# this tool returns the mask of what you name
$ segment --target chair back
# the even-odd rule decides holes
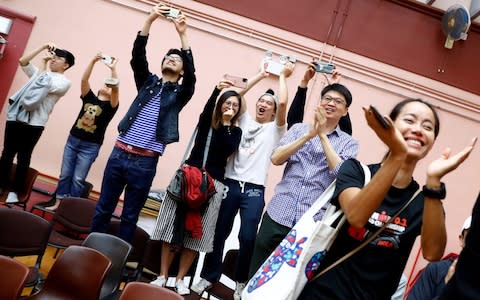
[[[120,300],[136,300],[140,299],[145,300],[159,300],[157,299],[166,300],[183,300],[184,298],[176,293],[166,288],[161,287],[146,283],[142,282],[131,282],[126,285],[119,299]]]
[[[27,203],[30,198],[33,186],[39,174],[39,173],[36,169],[29,167],[22,189],[16,192],[19,200],[19,202],[13,204],[20,206],[25,210],[26,210]],[[5,199],[13,183],[15,177],[16,171],[16,164],[14,163],[10,171],[7,186],[3,187],[3,194],[1,195],[2,201]]]
[[[93,189],[93,184],[87,181],[83,181],[84,187],[81,193],[80,197],[83,198],[89,198],[90,194]]]
[[[232,280],[235,280],[235,272],[237,260],[239,252],[239,250],[237,249],[229,249],[225,255],[222,265],[222,274],[226,276]]]
[[[129,270],[134,269],[132,272],[127,272],[129,273],[128,277],[123,279],[126,281],[134,280],[135,281],[139,279],[141,275],[143,268],[143,262],[142,262],[148,242],[150,238],[149,234],[145,230],[138,226],[137,226],[135,230],[133,239],[132,244],[132,250],[129,255],[127,259],[127,264]],[[118,235],[120,227],[121,221],[115,219],[111,221],[108,232],[113,235]]]
[[[57,258],[50,270],[42,289],[36,294],[25,299],[45,299],[80,300],[95,300],[99,299],[101,288],[106,275],[111,265],[110,259],[99,251],[91,248],[80,246],[70,246]]]
[[[92,220],[95,212],[96,201],[90,199],[73,197],[68,197],[61,200],[59,205],[54,214],[52,221],[54,226],[49,241],[49,245],[62,249],[72,245],[80,245],[90,232]]]
[[[0,208],[0,255],[11,256],[37,256],[35,265],[30,268],[30,272],[27,280],[25,286],[32,286],[38,283],[40,276],[39,270],[52,228],[50,223],[44,219],[34,214],[24,211],[6,208]]]
[[[100,300],[115,293],[119,286],[125,264],[132,247],[129,243],[115,236],[109,234],[96,232],[91,232],[81,245],[98,250],[110,259],[112,264],[110,269],[107,274],[102,286],[100,294]]]
[[[12,258],[0,255],[0,299],[5,300],[14,300],[19,299],[20,296],[29,272],[29,268],[20,262]]]

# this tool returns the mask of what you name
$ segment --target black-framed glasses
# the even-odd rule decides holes
[[[346,105],[346,103],[342,98],[338,98],[329,96],[324,96],[321,98],[321,102],[324,104],[327,104],[333,101],[335,105],[335,106]]]

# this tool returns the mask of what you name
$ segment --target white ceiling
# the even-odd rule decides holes
[[[480,0],[415,0],[416,2],[420,2],[427,5],[431,5],[431,6],[445,11],[451,6],[457,4],[461,4],[467,8],[470,12],[471,22],[480,25]]]

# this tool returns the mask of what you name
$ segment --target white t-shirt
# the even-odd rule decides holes
[[[247,182],[264,186],[267,178],[268,171],[270,164],[270,158],[273,150],[282,136],[286,131],[286,124],[280,127],[276,123],[275,121],[261,124],[255,121],[247,111],[239,117],[239,125],[242,130],[242,138],[238,149],[228,160],[226,167],[225,177],[239,181]]]

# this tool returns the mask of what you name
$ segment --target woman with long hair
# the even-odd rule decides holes
[[[398,103],[385,119],[387,124],[384,128],[375,117],[372,108],[363,108],[367,122],[381,140],[390,150],[380,163],[368,165],[372,175],[371,181],[363,187],[364,174],[360,163],[354,159],[345,161],[338,174],[335,192],[331,204],[341,207],[347,219],[321,265],[320,272],[360,244],[385,224],[410,198],[415,197],[405,210],[374,239],[354,255],[307,284],[298,299],[389,299],[395,291],[416,238],[420,234],[423,256],[428,260],[438,260],[443,256],[446,242],[445,216],[442,201],[445,196],[445,186],[441,181],[442,177],[458,167],[470,154],[477,138],[455,155],[447,148],[440,157],[430,163],[426,172],[426,182],[422,189],[413,178],[413,173],[418,162],[429,153],[439,132],[440,122],[437,114],[432,105],[420,99],[407,99]],[[417,189],[423,190],[415,196]]]
[[[208,134],[211,128],[211,140],[206,161],[205,168],[209,175],[213,178],[216,192],[207,202],[201,210],[201,232],[200,237],[188,232],[178,240],[179,231],[185,230],[184,226],[185,222],[178,222],[179,215],[184,214],[185,207],[181,207],[167,194],[161,205],[152,239],[163,241],[161,256],[160,275],[151,283],[157,285],[164,286],[168,277],[169,268],[177,252],[181,252],[180,263],[175,285],[176,291],[181,295],[189,294],[190,290],[186,286],[183,279],[199,252],[211,252],[213,248],[213,240],[218,213],[222,199],[224,186],[224,176],[227,159],[233,152],[237,150],[241,139],[242,131],[237,125],[237,121],[242,103],[240,94],[232,90],[228,90],[218,97],[222,89],[233,86],[231,81],[221,80],[215,88],[199,118],[197,134],[189,158],[184,162],[191,166],[202,168],[204,153]]]

